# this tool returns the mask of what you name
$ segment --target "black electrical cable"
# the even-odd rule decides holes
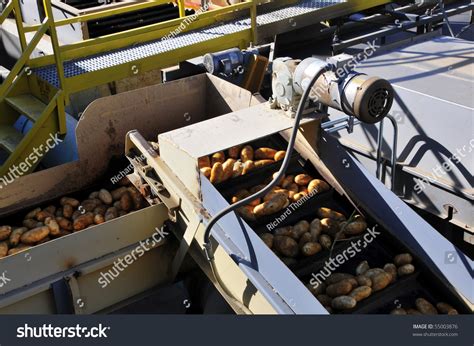
[[[277,175],[266,187],[254,194],[234,204],[229,206],[221,211],[212,218],[207,225],[204,234],[204,246],[207,258],[211,263],[213,260],[213,255],[212,246],[210,238],[212,229],[219,219],[220,219],[227,214],[238,209],[239,208],[248,204],[254,200],[265,195],[270,192],[274,186],[276,186],[285,173],[289,165],[297,136],[300,123],[312,88],[321,75],[326,72],[330,71],[329,64],[323,68],[313,77],[305,90],[298,106],[295,118],[295,122],[292,130],[292,134],[289,141],[285,157],[281,167]]]

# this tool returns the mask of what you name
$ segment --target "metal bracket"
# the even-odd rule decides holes
[[[198,230],[202,220],[199,218],[194,218],[188,225],[184,233],[178,250],[173,260],[171,267],[171,282],[175,279],[178,273],[184,259]]]

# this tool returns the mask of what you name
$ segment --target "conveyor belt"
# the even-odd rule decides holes
[[[204,42],[251,28],[251,21],[250,17],[245,17],[239,19],[182,34],[165,40],[161,39],[112,51],[79,59],[64,62],[65,77],[70,78],[87,73],[101,70],[151,57],[166,52],[191,45]],[[345,0],[326,0],[320,1],[308,0],[304,0],[294,4],[280,9],[268,11],[257,16],[257,25],[261,26],[271,24],[282,21],[287,21],[297,16],[310,13],[326,7],[337,5],[346,2]],[[56,65],[51,65],[35,69],[35,72],[40,78],[56,87],[59,87]]]

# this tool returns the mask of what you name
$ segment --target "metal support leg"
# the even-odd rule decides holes
[[[398,125],[396,119],[390,114],[386,116],[391,122],[393,126],[394,130],[393,138],[393,142],[391,150],[392,151],[390,164],[391,168],[391,189],[394,193],[396,186],[396,178],[397,156],[398,134]],[[377,179],[382,180],[381,177],[382,165],[383,161],[382,154],[383,140],[384,124],[384,120],[382,120],[379,126],[379,130],[377,142],[376,173]]]
[[[443,14],[444,20],[446,23],[451,36],[454,37],[455,37],[455,35],[453,31],[448,17],[445,10],[444,2],[443,0],[439,0],[439,5],[440,9]]]

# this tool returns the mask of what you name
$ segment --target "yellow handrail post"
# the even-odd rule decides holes
[[[25,32],[24,30],[23,19],[19,2],[19,0],[12,0],[12,5],[18,33],[20,42],[21,49],[22,53],[26,48],[27,45]]]
[[[250,12],[251,20],[251,24],[252,38],[253,44],[256,44],[257,42],[257,1],[255,0],[247,0],[251,2]]]
[[[179,14],[180,18],[182,18],[186,16],[185,11],[185,5],[184,0],[178,0],[178,4]]]
[[[49,28],[49,32],[51,39],[51,43],[53,48],[55,60],[56,63],[59,82],[59,87],[64,90],[65,86],[65,80],[64,67],[57,33],[55,23],[54,17],[52,9],[51,0],[43,0],[44,9],[48,22]]]

